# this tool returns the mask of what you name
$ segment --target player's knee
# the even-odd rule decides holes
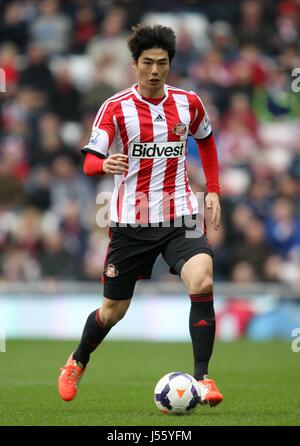
[[[122,309],[114,308],[116,309],[109,309],[102,311],[101,312],[101,323],[107,328],[113,327],[115,325],[125,316],[126,312],[126,310]]]
[[[211,276],[209,275],[210,276],[200,277],[194,277],[191,281],[189,285],[189,293],[192,294],[207,294],[212,292],[213,290],[213,280]]]

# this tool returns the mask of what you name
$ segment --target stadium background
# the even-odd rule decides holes
[[[168,81],[172,85],[197,92],[201,96],[211,118],[218,147],[223,224],[217,233],[208,227],[208,236],[215,253],[214,277],[219,341],[237,341],[227,348],[238,346],[241,337],[256,341],[283,338],[281,348],[294,357],[290,345],[300,328],[300,93],[292,90],[294,68],[300,67],[300,2],[287,0],[202,1],[190,0],[120,0],[10,1],[0,0],[0,68],[5,71],[6,89],[0,95],[0,336],[2,350],[20,351],[16,339],[73,339],[79,337],[87,315],[99,305],[102,294],[101,277],[108,239],[107,230],[97,227],[96,218],[99,207],[95,199],[101,191],[112,191],[112,177],[88,178],[83,175],[81,148],[88,140],[94,116],[102,102],[112,94],[131,85],[135,80],[126,43],[132,25],[139,23],[157,23],[173,26],[177,36],[177,52]],[[189,340],[187,319],[189,308],[185,290],[177,278],[168,274],[168,267],[159,259],[154,269],[152,281],[138,283],[132,306],[126,316],[109,335],[109,339],[183,341]],[[196,191],[205,191],[205,182],[194,141],[189,141],[188,168],[191,187]],[[279,355],[275,342],[266,349],[274,348],[274,356]],[[65,356],[61,349],[59,361]]]

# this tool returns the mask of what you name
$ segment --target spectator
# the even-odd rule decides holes
[[[75,16],[73,34],[73,41],[72,50],[74,53],[78,53],[82,54],[85,50],[87,45],[96,33],[95,15],[95,11],[92,5],[84,4],[77,9]]]
[[[86,280],[90,280],[99,281],[102,275],[104,268],[105,256],[109,240],[106,230],[96,229],[90,232],[88,239],[87,248],[85,252],[83,269]]]
[[[270,218],[266,221],[266,234],[267,240],[274,251],[276,253],[286,258],[293,248],[300,245],[300,224],[299,217],[296,216],[291,202],[285,198],[280,198],[276,199],[273,205]]]
[[[42,274],[46,279],[65,280],[70,280],[75,277],[81,278],[82,272],[81,257],[77,254],[70,254],[65,248],[63,242],[62,234],[58,232],[51,232],[44,235],[42,239],[42,248],[40,254],[40,261]]]
[[[92,214],[92,208],[91,197],[93,196],[89,179],[82,174],[78,172],[74,158],[71,154],[64,153],[57,156],[52,163],[51,168],[54,180],[50,185],[51,206],[56,215],[62,218],[66,206],[70,201],[73,202],[78,203],[79,208],[85,212],[80,212],[80,219],[81,225],[85,228],[89,227],[91,223],[90,219]]]
[[[6,4],[2,18],[0,20],[0,42],[9,42],[15,44],[20,51],[24,52],[28,41],[28,27],[24,15],[24,9],[22,3],[18,1],[11,1]]]
[[[256,275],[253,267],[250,262],[244,260],[235,264],[235,265],[232,270],[230,279],[231,278],[232,282],[237,283],[252,283],[257,281],[258,279]]]
[[[51,99],[52,107],[53,110],[62,121],[79,121],[81,113],[79,107],[80,101],[80,94],[76,87],[73,84],[67,64],[62,64],[56,74],[56,86],[55,91]]]
[[[245,44],[253,44],[261,49],[265,52],[269,52],[271,46],[270,37],[272,33],[269,25],[264,19],[264,2],[257,0],[246,0],[241,2],[240,17],[239,23],[236,29],[236,34],[238,41],[241,46]]]
[[[47,63],[45,51],[39,43],[30,43],[27,48],[27,64],[21,73],[20,84],[22,86],[31,87],[40,91],[47,92],[51,96],[55,91],[55,82],[54,77]]]
[[[127,87],[127,80],[126,73],[128,69],[127,33],[125,29],[125,23],[127,16],[126,12],[123,8],[113,7],[105,17],[100,27],[99,32],[90,42],[87,47],[87,53],[97,67],[97,69],[102,71],[102,79],[107,83],[117,90],[121,87]]]
[[[247,261],[251,266],[257,280],[261,282],[264,278],[264,274],[263,272],[265,263],[272,252],[271,247],[266,243],[263,223],[257,219],[253,218],[246,222],[246,223],[243,227],[243,241],[234,245],[231,250],[232,256],[231,258],[234,270],[235,265],[243,261],[243,259],[247,259]]]
[[[59,11],[59,4],[57,0],[41,0],[38,5],[39,9],[39,16],[31,23],[30,30],[32,40],[39,43],[47,55],[63,54],[68,50],[70,42],[71,26],[71,22],[67,16]]]

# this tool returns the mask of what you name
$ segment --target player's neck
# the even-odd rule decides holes
[[[144,88],[142,85],[138,84],[137,86],[137,90],[140,95],[145,98],[154,99],[158,99],[163,97],[164,95],[164,86],[158,88],[152,87],[154,88]]]

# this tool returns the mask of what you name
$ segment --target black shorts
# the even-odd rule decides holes
[[[181,224],[178,224],[178,219],[174,222],[170,222],[170,227],[164,227],[160,226],[156,227],[151,226],[147,227],[115,224],[110,227],[110,241],[104,267],[104,271],[102,281],[104,284],[104,296],[109,299],[116,300],[121,300],[130,299],[133,294],[136,281],[140,279],[150,279],[153,266],[157,257],[161,254],[170,267],[170,273],[180,275],[181,269],[185,262],[195,255],[201,253],[206,253],[213,257],[212,249],[202,231],[196,223],[196,216],[189,216],[188,222],[185,217],[181,219]]]

